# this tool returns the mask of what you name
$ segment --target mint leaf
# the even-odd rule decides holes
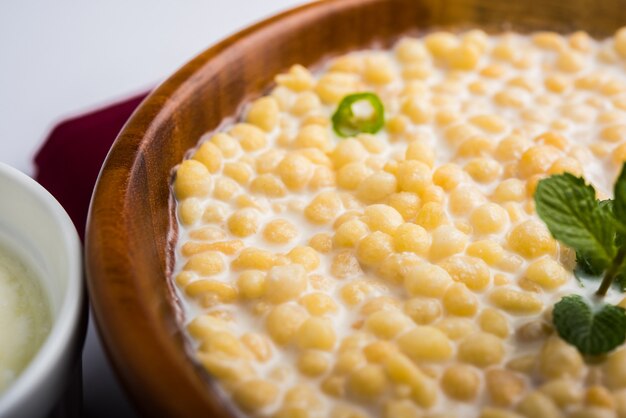
[[[584,259],[587,266],[594,272],[604,271],[610,264],[616,254],[614,224],[609,205],[600,205],[596,199],[593,187],[585,183],[584,179],[566,173],[545,178],[539,182],[535,194],[536,210],[539,216],[546,224],[552,235],[558,240],[575,250],[580,259]]]
[[[598,201],[600,208],[611,221],[617,233],[617,240],[616,245],[619,249],[622,245],[623,240],[620,241],[620,236],[626,236],[626,219],[620,219],[615,213],[615,201],[611,199],[604,200]]]
[[[626,275],[622,274],[621,274],[615,278],[618,283],[621,291],[624,292],[626,291]]]
[[[623,308],[612,305],[604,305],[598,312],[593,312],[590,306],[578,295],[564,296],[554,307],[553,314],[553,322],[558,333],[564,340],[573,345],[584,355],[599,355],[607,353],[622,344],[626,339],[626,312]]]
[[[584,284],[583,279],[586,279],[593,275],[586,270],[585,269],[580,263],[577,263],[573,271],[574,276],[578,283],[580,287],[585,288]]]
[[[613,213],[614,201],[611,199],[608,199],[604,200],[598,200],[598,204],[601,210],[602,209],[608,211],[609,213]]]
[[[616,181],[614,185],[614,201],[612,205],[612,211],[616,219],[623,225],[626,221],[626,164],[624,164],[621,172]]]
[[[621,264],[619,266],[616,270],[615,277],[614,281],[618,283],[621,291],[624,292],[626,291],[626,260],[621,260]]]
[[[582,272],[590,276],[599,276],[603,273],[603,269],[595,270],[592,264],[591,260],[587,259],[584,254],[579,253],[576,254],[576,269],[578,269]]]

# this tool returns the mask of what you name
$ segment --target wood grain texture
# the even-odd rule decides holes
[[[109,356],[134,403],[143,416],[166,417],[234,417],[215,389],[215,383],[189,356],[177,320],[176,302],[166,279],[172,262],[168,247],[172,219],[169,185],[172,171],[203,134],[216,129],[224,119],[236,115],[242,103],[261,94],[270,86],[275,75],[296,63],[311,66],[333,55],[370,46],[388,46],[401,35],[443,26],[462,27],[479,26],[495,30],[510,28],[523,31],[546,29],[565,31],[584,29],[597,36],[610,35],[618,27],[626,23],[625,1],[494,0],[326,0],[294,9],[253,26],[210,48],[182,68],[150,95],[135,113],[118,138],[105,163],[92,199],[86,241],[87,268],[92,306]]]

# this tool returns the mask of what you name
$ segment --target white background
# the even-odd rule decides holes
[[[301,0],[56,0],[0,0],[0,160],[33,175],[32,158],[51,128],[66,117],[76,115],[152,87],[206,47],[245,26],[284,9],[305,2]],[[91,324],[83,358],[86,417],[124,417],[132,414],[115,382]]]

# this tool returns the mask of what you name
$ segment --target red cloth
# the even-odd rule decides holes
[[[142,94],[135,97],[60,123],[54,128],[35,157],[36,174],[34,178],[57,199],[69,214],[82,240],[84,237],[87,214],[93,189],[103,162],[116,137],[133,112],[147,94]]]

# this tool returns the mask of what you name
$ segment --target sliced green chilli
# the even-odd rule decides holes
[[[363,92],[349,95],[344,97],[332,117],[333,129],[340,137],[351,137],[361,133],[377,133],[384,125],[384,107],[380,99],[376,94],[368,92]],[[353,106],[362,101],[367,101],[371,107],[371,114],[364,118],[358,116],[354,111]]]

